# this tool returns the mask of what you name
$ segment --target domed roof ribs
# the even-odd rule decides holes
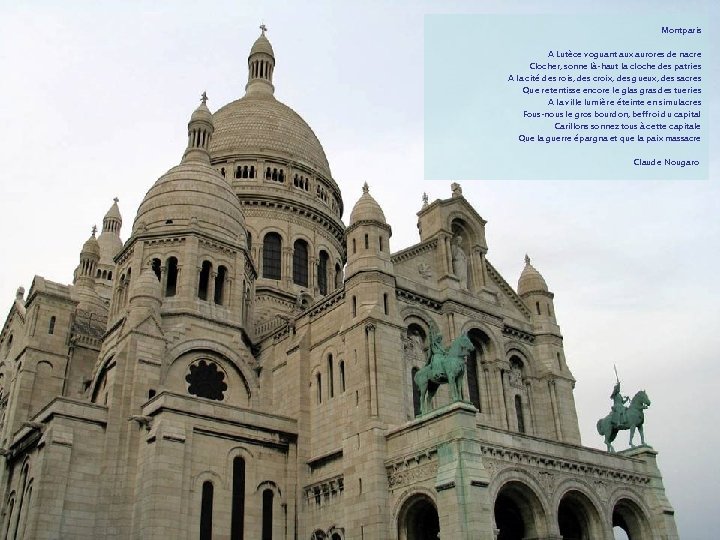
[[[267,28],[264,24],[260,24],[261,34],[252,46],[248,60],[248,82],[246,86],[246,95],[267,96],[272,96],[274,93],[274,88],[272,80],[275,64],[274,52],[270,43],[265,34]]]

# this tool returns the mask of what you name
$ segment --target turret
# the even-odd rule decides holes
[[[392,234],[391,227],[387,224],[384,213],[379,205],[370,194],[368,185],[366,182],[363,187],[363,194],[354,206],[350,216],[350,223],[346,231],[347,261],[346,279],[362,271],[376,270],[390,275],[394,274],[390,256],[389,239]]]
[[[543,277],[531,263],[529,256],[525,255],[525,265],[518,282],[518,294],[525,302],[532,314],[534,322],[545,330],[554,333],[559,333],[555,316],[555,312],[553,302],[554,294],[550,292],[546,283]]]

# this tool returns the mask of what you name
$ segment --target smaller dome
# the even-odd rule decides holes
[[[377,202],[369,193],[369,187],[367,181],[363,186],[363,193],[362,195],[355,205],[350,215],[350,226],[360,221],[374,221],[379,222],[382,224],[387,224],[383,211]]]
[[[548,287],[543,277],[530,263],[530,258],[526,254],[525,259],[526,265],[522,272],[518,282],[518,294],[522,296],[522,295],[533,292],[548,292]]]
[[[119,208],[117,204],[119,200],[118,198],[113,198],[113,204],[104,216],[104,220],[114,219],[117,220],[122,221],[122,219]]]
[[[141,274],[138,279],[133,282],[132,286],[131,299],[139,297],[148,297],[154,299],[161,300],[162,296],[160,283],[157,277],[150,267],[149,267],[142,270]]]
[[[191,117],[190,122],[199,121],[204,121],[212,124],[212,114],[206,104],[207,95],[203,92],[203,100],[201,103],[192,114]]]
[[[272,46],[266,36],[263,29],[263,33],[259,36],[253,45],[250,52],[250,56],[257,53],[264,53],[274,57],[274,52]]]
[[[143,230],[150,232],[174,232],[179,227],[194,223],[199,227],[217,237],[234,244],[244,239],[246,235],[242,210],[238,198],[226,180],[208,164],[193,161],[181,163],[162,176],[148,191],[139,208],[133,227],[133,235],[137,234]]]
[[[93,231],[91,237],[84,243],[81,251],[81,255],[91,255],[95,256],[99,258],[100,254],[100,247],[98,242],[95,236],[96,231],[96,227],[93,227]]]

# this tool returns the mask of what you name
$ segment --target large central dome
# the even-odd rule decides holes
[[[282,158],[303,164],[317,171],[327,178],[332,178],[327,158],[320,142],[311,128],[294,110],[279,101],[270,93],[250,93],[242,98],[228,104],[213,114],[215,132],[210,147],[210,152],[213,157],[226,157],[254,153]]]

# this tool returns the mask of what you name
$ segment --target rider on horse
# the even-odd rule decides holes
[[[430,368],[433,379],[443,375],[442,365],[437,362],[432,362],[436,355],[441,356],[447,354],[448,350],[442,344],[442,336],[439,332],[435,332],[431,327],[430,332],[430,347],[428,348],[427,359],[427,364]]]
[[[623,396],[620,391],[620,382],[618,381],[614,387],[614,389],[610,397],[613,401],[613,405],[611,411],[612,419],[612,423],[617,426],[621,426],[626,424],[626,416],[627,408],[624,404],[630,400],[627,396]]]

